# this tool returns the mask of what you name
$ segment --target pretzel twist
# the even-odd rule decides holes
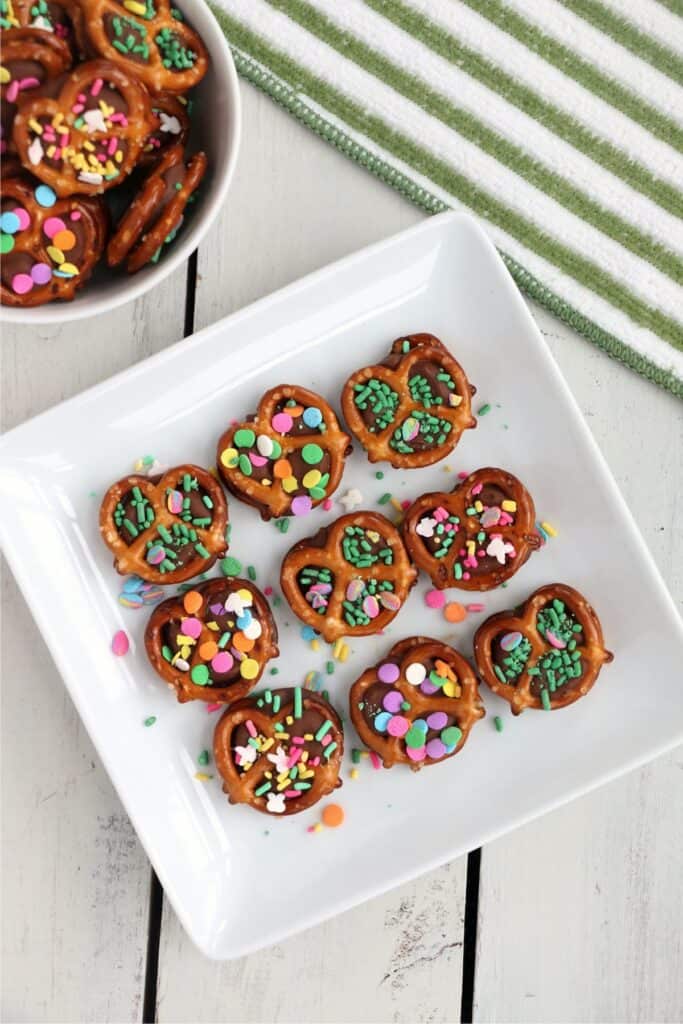
[[[3,257],[1,270],[0,299],[2,305],[28,307],[37,306],[54,299],[70,300],[89,277],[103,250],[108,226],[107,212],[101,199],[75,196],[58,200],[49,208],[38,203],[35,196],[35,184],[18,177],[2,181],[2,212],[21,211],[22,223],[28,219],[28,224],[19,228],[12,236],[12,248]],[[59,242],[68,237],[69,251],[55,250],[55,236]],[[52,230],[61,223],[63,235]]]
[[[232,804],[245,803],[261,812],[273,815],[287,816],[305,811],[342,784],[339,775],[344,744],[342,724],[333,707],[319,694],[297,688],[269,691],[248,697],[230,706],[218,722],[214,736],[214,760],[224,783],[223,789]],[[255,740],[254,754],[248,754],[248,738]],[[294,766],[298,772],[292,780],[287,776]],[[253,757],[252,761],[237,763],[243,757]],[[292,742],[295,737],[304,741],[296,744]],[[285,763],[291,762],[290,768],[285,772]]]
[[[476,675],[464,657],[452,647],[430,638],[418,636],[404,639],[393,646],[386,657],[369,669],[352,685],[349,698],[351,718],[360,738],[367,747],[379,754],[385,767],[389,768],[398,763],[407,764],[415,771],[451,757],[463,749],[472,727],[485,713],[480,700]],[[429,682],[429,671],[421,684],[410,683],[406,670],[420,666],[424,669],[435,664],[448,667],[449,675],[439,676],[449,691],[439,690]],[[389,694],[399,693],[403,702],[389,704],[394,713],[383,712],[389,723],[382,722],[382,730],[375,723],[385,706],[376,699],[367,701],[368,694],[379,690]],[[408,727],[424,721],[424,740],[422,746],[416,746]],[[440,712],[447,719],[446,723],[429,723],[430,716]],[[395,666],[391,683],[381,677],[391,666]],[[445,734],[443,730],[457,726],[459,734]],[[391,719],[395,719],[392,730]]]
[[[568,706],[589,692],[596,680],[603,665],[613,660],[613,654],[604,648],[602,628],[597,615],[584,596],[568,585],[556,583],[540,587],[516,610],[497,613],[486,620],[478,629],[474,638],[474,653],[479,675],[495,693],[510,703],[513,714],[518,715],[526,708],[550,710]],[[540,667],[541,659],[552,658],[566,650],[569,658],[569,644],[558,647],[557,637],[553,643],[538,630],[538,614],[554,601],[559,601],[581,627],[580,637],[571,653],[578,652],[576,662],[581,668],[581,674],[553,688],[546,670]],[[517,638],[518,633],[529,646],[523,669],[514,679],[504,681],[496,671],[494,648],[495,641],[505,636]],[[499,665],[499,672],[505,677],[504,669]]]
[[[13,136],[22,165],[62,197],[74,194],[96,195],[118,185],[133,169],[153,123],[149,94],[141,83],[114,63],[103,60],[94,60],[79,65],[69,73],[56,97],[31,94],[21,100],[14,122]],[[104,87],[116,94],[122,111],[105,102],[100,95]]]
[[[181,145],[175,145],[167,150],[153,169],[121,219],[107,247],[107,262],[112,268],[125,260],[128,273],[135,273],[154,258],[158,251],[181,223],[186,206],[202,180],[207,164],[206,155],[201,152],[194,155],[185,167],[183,164],[184,153]],[[183,165],[184,170],[178,184],[167,198],[168,188],[164,175],[172,169]]]
[[[207,570],[228,547],[225,535],[228,519],[227,502],[220,487],[211,474],[194,465],[186,464],[167,471],[157,482],[143,476],[130,475],[113,484],[106,493],[100,509],[100,532],[105,543],[115,555],[114,566],[120,574],[135,573],[146,581],[158,584],[171,584],[183,582]],[[182,512],[175,513],[169,510],[170,492],[181,492],[186,477],[196,480],[198,486],[209,498],[211,505],[206,514],[212,519],[209,526],[194,525],[182,519]],[[132,523],[136,532],[130,544],[124,538],[130,535],[125,525],[118,527],[115,518],[115,509],[137,487],[144,501],[150,504],[155,517],[148,527]],[[196,541],[191,541],[193,550],[190,559],[174,568],[164,569],[165,559],[173,560],[173,544],[164,540],[163,531],[172,532],[176,526],[180,531],[184,528],[195,532]],[[150,561],[149,543],[158,549],[158,561]]]
[[[405,544],[414,563],[429,575],[435,587],[442,589],[453,587],[466,590],[484,591],[492,589],[513,576],[540,545],[540,538],[534,530],[535,514],[533,499],[522,483],[512,474],[498,468],[488,467],[473,472],[450,492],[432,492],[420,496],[406,512],[402,527]]]
[[[338,486],[344,469],[344,459],[351,450],[349,436],[343,431],[331,406],[319,395],[302,387],[291,385],[279,385],[266,392],[260,402],[256,413],[243,422],[231,426],[220,438],[217,448],[217,469],[225,485],[237,498],[259,509],[264,520],[274,517],[305,514],[332,494]],[[321,417],[320,425],[297,433],[306,413],[315,410]],[[305,464],[307,446],[320,448],[324,457],[317,463]],[[281,465],[287,463],[293,471],[292,458],[299,458],[302,464],[297,476],[279,474]],[[253,455],[267,467],[266,483],[255,475],[251,461]],[[289,430],[279,429],[278,411],[285,412],[293,422]],[[323,484],[320,471],[315,473],[316,467],[325,461],[325,454],[329,460],[329,468],[324,471],[330,478]],[[296,403],[297,416],[288,415],[286,402]],[[317,483],[307,486],[306,477],[312,471]],[[245,446],[240,442],[244,435],[250,441],[252,434],[254,442]],[[272,445],[276,446],[268,456],[258,454]]]
[[[197,584],[191,591],[170,598],[157,605],[150,618],[145,633],[145,646],[149,660],[158,675],[173,688],[180,703],[196,700],[228,704],[242,699],[257,685],[269,660],[278,656],[277,628],[267,601],[259,589],[250,581],[237,578],[223,578]],[[201,626],[198,636],[184,636],[182,623],[192,622],[193,633],[197,633],[196,622]],[[237,623],[246,610],[250,614],[245,633]],[[181,640],[169,644],[171,627]],[[252,639],[249,635],[254,624],[258,625],[258,635]],[[224,611],[217,610],[223,605]]]
[[[423,333],[406,336],[395,341],[389,356],[383,363],[358,369],[345,383],[342,393],[342,408],[348,426],[367,452],[370,462],[387,461],[395,468],[418,468],[433,464],[448,455],[456,446],[464,430],[476,427],[476,421],[471,412],[471,396],[477,391],[469,382],[463,369],[439,339],[432,335]],[[410,394],[410,383],[414,366],[423,363],[433,364],[449,375],[455,389],[446,388],[456,405],[445,403],[424,406]],[[395,393],[399,402],[390,414],[390,422],[376,432],[370,431],[357,404],[358,388],[372,380],[378,381]],[[410,445],[409,439],[396,440],[396,434],[411,420],[415,429],[419,423],[414,415],[417,410],[418,416],[426,414],[446,422],[450,428],[444,441],[439,443],[431,443],[422,449]],[[396,443],[410,450],[402,451],[396,449]]]
[[[154,93],[167,92],[181,95],[196,86],[204,76],[209,66],[208,52],[200,36],[184,22],[173,16],[169,0],[134,0],[120,3],[116,0],[88,0],[85,26],[88,42],[99,56],[119,65],[138,78]]]
[[[380,514],[368,511],[360,511],[340,517],[313,537],[303,539],[292,547],[283,560],[280,579],[283,592],[296,616],[321,633],[326,641],[333,642],[341,636],[363,636],[378,633],[390,623],[401,608],[417,578],[417,573],[409,559],[399,533],[390,521]],[[391,550],[391,563],[379,560],[368,566],[356,566],[344,556],[343,544],[347,528],[358,528],[380,537],[376,547]],[[299,581],[299,574],[309,566],[330,570],[332,577],[332,588],[322,614],[318,613],[303,593]],[[352,623],[347,616],[350,586],[357,586],[360,592],[356,600],[365,604],[369,584],[377,591],[375,615],[364,614],[365,621]],[[383,582],[390,583],[393,589],[380,589]]]

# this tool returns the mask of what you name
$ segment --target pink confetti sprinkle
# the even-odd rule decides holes
[[[211,703],[206,705],[207,713],[212,713],[217,711],[221,709],[223,705],[219,703]]]
[[[111,645],[112,652],[117,656],[124,656],[129,650],[130,645],[127,633],[123,630],[119,630],[114,634]]]
[[[332,508],[333,504],[331,499],[330,498],[326,498],[322,504],[322,506],[321,506],[324,511],[328,511]]]
[[[485,610],[485,606],[480,603],[473,603],[466,605],[466,610],[469,612],[481,612]]]
[[[245,723],[246,728],[252,738],[255,738],[257,735],[257,731],[252,721],[248,719]]]
[[[480,494],[483,489],[483,485],[481,482],[477,484],[471,489],[471,494],[474,496]]]
[[[77,210],[73,210],[70,215],[70,219],[73,221],[77,221],[81,219],[81,212]]]
[[[272,595],[273,593],[273,588],[272,586],[268,586],[264,588],[264,595],[268,597]]]
[[[400,502],[402,510],[404,510],[404,511],[410,507],[412,503],[410,500],[406,499]]]
[[[13,291],[17,294],[25,294],[30,291],[33,287],[34,282],[30,275],[26,274],[20,273],[14,275],[11,282]]]
[[[19,89],[19,84],[18,80],[13,80],[10,84],[7,89],[6,94],[6,98],[9,103],[15,103],[18,95]]]
[[[445,596],[440,590],[432,589],[425,594],[425,602],[427,606],[433,609],[439,609],[443,607],[445,603]]]
[[[51,239],[60,231],[65,230],[66,226],[63,220],[58,217],[49,217],[44,221],[43,230],[46,236]]]
[[[293,427],[293,418],[287,413],[283,412],[279,412],[272,417],[271,424],[273,429],[278,433],[285,434]]]
[[[374,769],[377,770],[381,769],[382,765],[379,757],[375,751],[370,751],[370,760]]]
[[[300,797],[303,795],[303,791],[294,790],[290,789],[285,791],[285,796],[290,799]]]
[[[100,92],[103,86],[103,79],[97,78],[93,83],[90,91],[92,96],[96,97]]]
[[[469,474],[463,471],[459,471],[457,475],[458,479],[462,480],[466,479]]]

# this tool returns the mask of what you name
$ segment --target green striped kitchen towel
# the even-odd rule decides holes
[[[450,208],[471,211],[482,220],[521,289],[607,352],[674,393],[683,396],[683,217],[683,0],[219,0],[214,9],[231,44],[239,72],[312,129],[431,213]]]

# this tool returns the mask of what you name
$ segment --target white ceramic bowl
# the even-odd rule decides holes
[[[183,262],[195,250],[216,217],[224,199],[235,168],[241,133],[241,107],[238,79],[230,51],[223,33],[204,0],[177,0],[190,25],[201,35],[210,55],[210,66],[203,80],[192,93],[194,99],[191,138],[192,149],[202,149],[207,153],[208,167],[196,202],[188,213],[187,220],[177,237],[167,248],[156,265],[149,265],[134,275],[127,275],[124,270],[110,271],[100,265],[72,302],[53,302],[33,308],[0,306],[0,320],[28,325],[65,322],[101,314],[137,298],[158,284]]]

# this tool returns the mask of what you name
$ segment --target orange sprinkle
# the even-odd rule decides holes
[[[325,826],[334,828],[343,824],[345,816],[344,808],[338,804],[329,804],[322,810],[322,820]]]
[[[435,667],[438,674],[443,678],[451,680],[455,680],[455,675],[449,665],[440,659],[435,659]]]
[[[304,411],[304,407],[300,405],[296,405],[294,406],[287,406],[285,410],[287,414],[291,416],[292,418],[296,418],[302,415]]]
[[[61,250],[65,252],[69,251],[74,248],[76,241],[76,237],[74,233],[68,229],[64,229],[57,232],[52,238],[53,244]]]
[[[239,652],[246,653],[250,652],[254,647],[255,641],[246,636],[243,632],[237,632],[232,639],[232,644]]]
[[[275,478],[282,479],[292,476],[292,469],[291,465],[287,459],[279,459],[274,463],[273,470],[273,474]]]
[[[199,654],[202,659],[209,662],[218,652],[218,645],[213,641],[209,640],[201,644],[199,648]]]
[[[467,613],[465,607],[461,604],[457,602],[448,602],[444,608],[443,613],[446,620],[451,623],[457,623],[463,621],[465,618]]]
[[[198,591],[189,591],[184,595],[183,602],[183,607],[188,614],[192,615],[199,611],[202,606],[203,601],[202,596]]]

